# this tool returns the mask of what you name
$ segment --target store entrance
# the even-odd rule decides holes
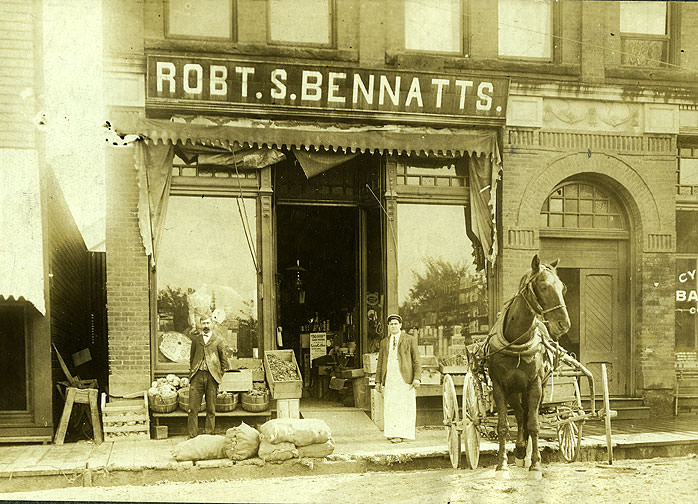
[[[277,268],[279,287],[278,326],[282,327],[280,348],[293,349],[302,371],[305,385],[310,386],[311,370],[311,346],[313,358],[335,350],[335,354],[356,355],[360,332],[359,323],[359,263],[358,250],[359,208],[351,206],[324,206],[300,204],[279,204],[276,211],[277,247]]]

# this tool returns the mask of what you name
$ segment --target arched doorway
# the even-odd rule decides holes
[[[540,212],[540,230],[541,256],[547,262],[560,257],[559,276],[568,287],[566,297],[572,326],[568,334],[561,339],[563,346],[578,356],[579,360],[591,370],[599,384],[601,363],[608,363],[609,387],[613,395],[626,395],[630,394],[629,330],[630,298],[628,284],[628,253],[630,233],[627,214],[621,202],[609,191],[593,183],[577,180],[567,180],[557,186],[544,202]]]

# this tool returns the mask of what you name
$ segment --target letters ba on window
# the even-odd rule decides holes
[[[147,65],[147,105],[149,109],[205,110],[210,113],[249,112],[297,113],[325,116],[327,111],[334,111],[336,115],[389,115],[393,117],[423,115],[429,114],[439,119],[447,117],[501,121],[506,117],[507,79],[494,79],[470,76],[411,72],[396,72],[339,67],[282,64],[210,58],[189,58],[182,56],[161,56],[149,55]]]

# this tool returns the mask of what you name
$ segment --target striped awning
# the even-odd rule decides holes
[[[322,124],[291,121],[258,120],[241,118],[235,119],[197,116],[193,118],[175,117],[168,119],[154,119],[131,116],[113,120],[115,130],[121,134],[138,134],[155,143],[164,142],[217,146],[236,149],[253,147],[275,149],[323,149],[327,151],[351,153],[375,153],[405,155],[430,155],[442,157],[454,157],[466,155],[497,154],[497,131],[488,129],[419,127],[403,125],[356,125],[333,123]]]

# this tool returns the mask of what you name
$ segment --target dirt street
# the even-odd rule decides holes
[[[403,472],[399,471],[329,476],[313,476],[266,479],[200,481],[188,483],[163,483],[146,487],[127,486],[60,489],[45,491],[0,494],[2,500],[69,500],[204,502],[276,502],[280,503],[309,502],[360,502],[443,503],[449,502],[488,503],[502,502],[513,503],[566,502],[621,503],[694,502],[698,494],[698,457],[690,457],[618,461],[612,466],[600,463],[552,464],[545,466],[543,480],[528,480],[528,471],[511,466],[509,480],[495,479],[493,467],[470,470],[438,470]]]

